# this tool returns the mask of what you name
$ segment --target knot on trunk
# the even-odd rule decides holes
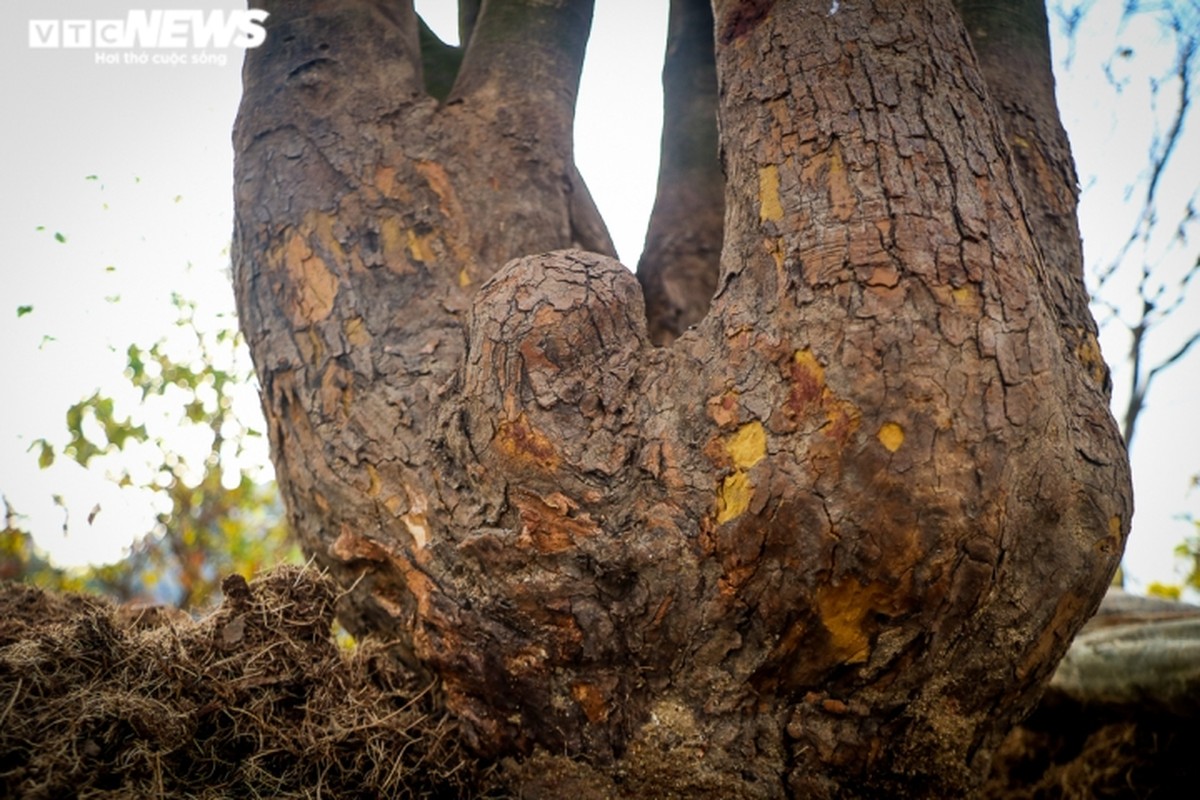
[[[472,307],[463,389],[468,401],[468,432],[474,451],[512,475],[531,478],[536,485],[543,478],[560,487],[562,479],[586,473],[615,475],[627,461],[637,440],[636,412],[640,362],[637,354],[648,346],[641,289],[629,270],[612,258],[582,251],[564,250],[512,260],[481,288]]]

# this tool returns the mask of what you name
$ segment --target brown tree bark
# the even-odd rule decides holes
[[[1037,161],[1011,159],[1012,124],[996,110],[964,26],[950,3],[717,1],[713,10],[725,211],[720,275],[708,315],[669,347],[652,346],[637,279],[603,252],[608,238],[572,163],[571,120],[591,1],[484,0],[445,102],[426,92],[416,17],[407,4],[359,1],[272,4],[266,43],[248,54],[237,130],[235,281],[241,317],[260,377],[278,477],[301,542],[349,588],[344,619],[352,630],[394,637],[399,657],[436,678],[467,739],[484,755],[527,754],[537,747],[589,763],[589,781],[611,781],[649,749],[669,746],[746,797],[957,796],[979,780],[997,740],[1030,706],[1115,570],[1132,511],[1126,459],[1105,399],[1081,288],[1054,242],[1078,235],[1050,229],[1037,203],[1069,204],[1067,150],[1038,149],[1051,177],[1039,183]]]

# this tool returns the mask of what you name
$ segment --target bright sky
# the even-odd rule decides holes
[[[86,471],[64,458],[43,472],[28,449],[37,437],[63,440],[65,408],[101,387],[131,411],[136,398],[123,388],[124,348],[132,341],[147,347],[173,329],[172,291],[196,300],[209,327],[233,307],[226,273],[232,217],[230,132],[240,92],[240,49],[203,51],[216,63],[189,63],[201,51],[181,50],[189,64],[98,63],[98,58],[125,51],[28,47],[29,20],[124,18],[128,9],[238,9],[237,1],[11,0],[0,5],[0,72],[8,77],[0,89],[9,120],[0,172],[5,190],[0,224],[9,257],[0,268],[0,463],[0,490],[54,561],[65,565],[116,559],[132,539],[151,529],[156,511],[146,496],[117,488],[100,470]],[[666,21],[666,0],[599,0],[578,108],[577,160],[627,265],[635,265],[653,200],[661,119],[659,78]],[[1123,189],[1143,166],[1152,116],[1135,80],[1119,98],[1104,80],[1098,65],[1112,53],[1120,3],[1094,3],[1075,49],[1072,73],[1060,75],[1060,100],[1086,191],[1081,216],[1089,260],[1114,251],[1130,228],[1134,212],[1122,205]],[[1152,580],[1176,581],[1179,566],[1170,551],[1194,529],[1177,517],[1188,510],[1200,516],[1200,489],[1188,494],[1190,476],[1200,470],[1200,431],[1195,400],[1200,394],[1200,357],[1195,353],[1156,384],[1133,449],[1138,510],[1126,563],[1134,589]],[[1121,41],[1134,45],[1139,60],[1172,56],[1152,27],[1127,30]],[[1192,175],[1163,188],[1178,198],[1195,190],[1200,132],[1192,129],[1180,149]],[[433,27],[449,38],[455,29],[453,0],[424,0],[416,5]],[[1123,340],[1114,326],[1102,340],[1123,396]],[[177,421],[160,415],[148,421],[152,433],[177,430]],[[1179,321],[1196,325],[1200,308],[1194,300]],[[70,512],[70,533],[63,534],[64,511],[52,501],[60,494]],[[241,399],[247,418],[258,413],[250,393]],[[85,517],[98,502],[103,509],[89,526]],[[17,306],[34,307],[18,319]]]

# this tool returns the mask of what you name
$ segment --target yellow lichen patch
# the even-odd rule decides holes
[[[819,362],[810,348],[806,348],[795,352],[793,359],[795,365],[813,377],[813,381],[818,385],[823,386],[824,382],[824,368]]]
[[[452,218],[457,216],[461,211],[447,173],[442,165],[433,161],[420,161],[415,163],[416,172],[424,177],[430,187],[438,197],[440,202],[440,210],[443,215]]]
[[[902,426],[897,423],[888,421],[884,423],[880,428],[877,434],[877,437],[881,444],[890,452],[896,452],[903,443],[905,436]]]
[[[522,412],[516,419],[503,421],[496,432],[494,443],[499,451],[510,458],[548,471],[554,471],[559,465],[560,457],[549,438],[531,425],[526,415]]]
[[[532,549],[542,554],[552,554],[564,552],[577,547],[577,542],[597,534],[601,530],[586,513],[579,513],[578,502],[558,492],[543,497],[534,493],[515,490],[511,498],[519,513],[521,528],[517,541],[519,546]]]
[[[467,268],[464,266],[460,271],[458,277],[458,283],[461,288],[469,287],[472,283],[472,279]]]
[[[724,478],[718,497],[717,522],[723,524],[743,514],[749,506],[753,488],[746,473],[739,470]]]
[[[766,455],[766,437],[765,430],[761,422],[756,419],[742,426],[726,440],[726,450],[736,468],[741,469],[746,469],[754,465]]]
[[[816,597],[819,616],[829,635],[832,654],[840,663],[849,664],[862,663],[868,659],[870,651],[870,632],[865,629],[864,623],[879,601],[887,595],[887,587],[878,583],[864,586],[855,581],[846,581],[836,585],[827,585],[820,588]]]
[[[951,290],[951,295],[956,305],[961,308],[973,310],[978,310],[980,297],[978,291],[971,285],[965,285]]]
[[[414,260],[424,263],[429,263],[435,260],[435,256],[431,244],[433,237],[432,233],[418,234],[411,229],[407,231],[407,240],[408,250]]]
[[[381,481],[377,469],[372,465],[368,463],[366,467],[369,482],[367,490],[367,495],[371,497],[379,496],[381,488]]]
[[[783,213],[780,197],[780,180],[777,166],[772,164],[759,169],[760,205],[760,217],[762,221],[777,221],[782,219]]]
[[[283,262],[293,289],[289,314],[295,323],[309,325],[326,319],[331,313],[337,291],[337,278],[322,259],[312,249],[305,238],[298,232],[293,232],[286,242],[283,252]]]
[[[394,272],[403,274],[413,272],[408,253],[408,235],[412,233],[404,229],[397,217],[385,217],[380,221],[379,226],[380,247],[385,265]]]
[[[1121,516],[1115,515],[1109,518],[1109,534],[1113,537],[1120,537],[1122,526]]]
[[[365,347],[370,341],[370,336],[365,327],[364,320],[360,317],[354,317],[345,321],[343,328],[344,333],[347,340],[352,346],[359,347]]]
[[[1107,366],[1103,358],[1098,341],[1092,333],[1084,328],[1076,328],[1075,333],[1078,342],[1074,349],[1075,355],[1086,369],[1097,386],[1103,386],[1107,372]]]

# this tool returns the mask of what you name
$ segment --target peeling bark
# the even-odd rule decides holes
[[[637,280],[609,256],[570,248],[604,246],[607,236],[572,164],[571,119],[590,1],[493,0],[482,3],[455,84],[443,105],[425,94],[415,14],[388,4],[284,3],[273,9],[266,44],[248,53],[245,97],[238,122],[235,280],[241,317],[261,381],[278,477],[301,542],[351,590],[343,617],[352,630],[394,636],[411,665],[435,675],[467,738],[484,754],[567,753],[601,770],[661,739],[700,743],[706,767],[737,777],[747,797],[958,796],[980,779],[997,739],[1028,709],[1114,572],[1132,511],[1125,453],[1076,329],[1091,330],[1068,265],[1025,195],[1030,169],[1012,158],[1007,130],[955,9],[946,2],[898,3],[716,2],[714,12],[725,217],[720,273],[709,314],[668,347],[653,347]],[[1045,151],[1054,175],[1070,174],[1058,151]]]

